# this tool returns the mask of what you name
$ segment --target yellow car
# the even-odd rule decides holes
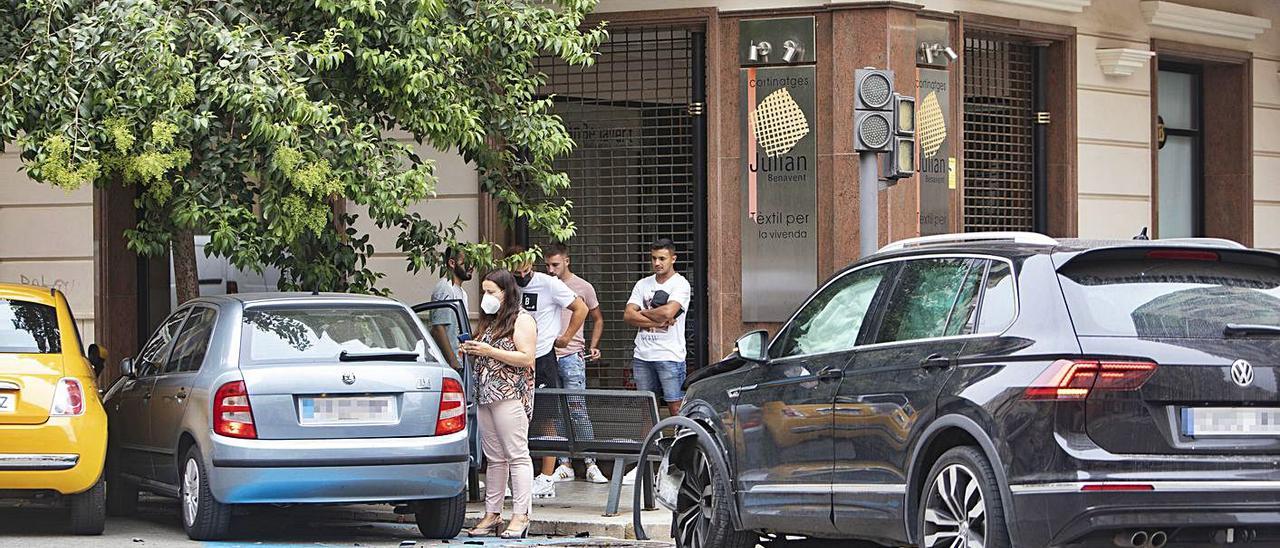
[[[91,346],[89,355],[96,357],[93,364],[86,355],[65,296],[58,290],[0,283],[0,498],[46,503],[65,498],[70,508],[71,532],[78,534],[102,534],[105,522],[106,490],[103,474],[107,443],[107,419],[94,378],[103,358],[97,346]]]

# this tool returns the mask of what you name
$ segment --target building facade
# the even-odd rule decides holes
[[[1263,0],[928,0],[916,2],[810,2],[803,0],[602,0],[596,15],[612,32],[594,67],[584,70],[547,60],[539,65],[550,77],[546,89],[579,146],[560,166],[570,174],[577,235],[570,245],[576,271],[597,285],[607,322],[604,366],[593,371],[592,386],[625,386],[632,331],[620,319],[632,283],[647,273],[648,243],[658,237],[673,237],[681,247],[679,266],[698,293],[690,311],[691,367],[698,367],[728,353],[736,336],[755,328],[774,329],[812,288],[860,256],[859,179],[859,156],[855,148],[855,70],[865,67],[893,70],[894,89],[916,99],[914,144],[918,173],[876,193],[879,241],[950,231],[1032,230],[1062,237],[1130,238],[1145,228],[1153,237],[1216,236],[1280,252],[1280,89],[1280,3]],[[132,221],[129,205],[86,189],[66,194],[25,180],[13,150],[0,157],[0,278],[59,287],[67,293],[85,334],[94,333],[121,357],[168,307],[166,266],[132,260],[113,235]],[[421,206],[424,214],[447,221],[462,217],[472,240],[544,242],[540,236],[498,226],[491,201],[479,192],[475,173],[453,153],[423,150],[440,162],[440,196]],[[391,234],[374,233],[375,266],[388,274],[386,285],[405,302],[426,300],[435,279],[407,274]]]

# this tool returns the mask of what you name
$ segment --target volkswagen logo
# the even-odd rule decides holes
[[[1252,365],[1247,361],[1241,359],[1234,362],[1231,367],[1231,373],[1232,379],[1238,386],[1247,387],[1251,385],[1254,379],[1254,374]]]
[[[348,385],[352,385],[356,382],[356,378],[354,374],[355,373],[347,372],[342,374],[342,381]]]

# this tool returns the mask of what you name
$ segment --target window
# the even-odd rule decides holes
[[[1059,272],[1072,319],[1079,335],[1154,338],[1222,338],[1228,324],[1280,326],[1280,271],[1275,264],[1245,264],[1223,261],[1149,260],[1078,260],[1070,263]]]
[[[399,307],[349,307],[337,308],[272,306],[252,308],[244,312],[245,361],[259,362],[337,362],[342,352],[357,354],[396,352],[430,353],[431,358],[444,364],[442,356],[432,343],[423,337],[412,317]]]
[[[1165,143],[1158,145],[1157,235],[1161,238],[1202,236],[1202,206],[1203,180],[1202,176],[1201,97],[1201,79],[1199,67],[1162,64],[1157,80],[1157,105],[1160,121],[1164,124]]]
[[[987,277],[987,281],[983,295],[977,333],[1001,333],[1015,320],[1017,298],[1014,285],[1015,281],[1008,263],[997,261],[991,264]]]
[[[972,260],[960,291],[953,306],[944,331],[945,336],[953,336],[973,333],[974,325],[977,318],[979,290],[984,272],[990,262],[985,260]]]
[[[201,366],[209,345],[217,313],[212,308],[198,307],[193,310],[181,333],[174,343],[174,347],[164,371],[164,373],[197,371]]]
[[[852,349],[855,345],[868,309],[881,281],[891,265],[876,265],[849,273],[829,284],[807,303],[780,335],[771,349],[771,357],[775,358],[822,353]]]
[[[959,308],[954,334],[960,334],[974,304],[975,287],[981,276],[974,276],[974,270],[980,271],[985,261],[978,259],[953,258],[911,260],[904,263],[886,307],[886,311],[876,342],[881,343],[947,336],[954,309]]]
[[[161,370],[171,342],[177,334],[178,330],[190,309],[181,309],[168,317],[148,342],[143,347],[135,364],[135,370],[139,378],[156,374]]]
[[[56,311],[53,307],[41,304],[16,300],[0,299],[0,353],[56,354],[61,352],[61,336],[58,324]]]
[[[1011,230],[1026,231],[1036,230],[1036,215],[1043,217],[1044,212],[1035,210],[1037,174],[1044,169],[1037,160],[1036,149],[1045,145],[1037,142],[1035,126],[1036,97],[1044,94],[1043,84],[1037,81],[1036,64],[1038,48],[1025,39],[1001,34],[966,32],[964,58],[964,109],[963,113],[964,183],[962,188],[963,226],[966,232]]]

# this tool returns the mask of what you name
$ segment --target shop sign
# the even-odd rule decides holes
[[[749,322],[781,322],[815,288],[817,281],[817,238],[816,229],[817,181],[815,71],[813,66],[793,67],[754,67],[742,69],[741,94],[744,106],[741,117],[744,155],[742,170],[742,320]]]
[[[920,171],[919,183],[920,231],[921,235],[943,234],[951,231],[951,199],[956,186],[955,169],[955,159],[951,154],[953,128],[948,125],[951,120],[949,89],[949,71],[922,68],[918,70],[917,89],[917,141],[919,149]]]

